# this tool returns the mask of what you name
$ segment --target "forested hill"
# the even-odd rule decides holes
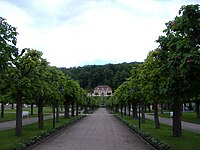
[[[130,77],[130,70],[132,69],[133,65],[139,63],[137,62],[133,62],[131,63],[114,64],[98,65],[89,65],[81,67],[65,68],[60,68],[64,73],[70,75],[73,79],[78,80],[81,86],[82,87],[88,90],[92,90],[98,85],[107,85],[111,87],[112,89],[116,89],[120,84],[126,80],[126,78]]]

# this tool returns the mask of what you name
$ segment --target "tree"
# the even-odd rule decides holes
[[[156,50],[149,52],[149,54],[147,57],[147,58],[140,68],[140,72],[139,76],[141,87],[142,93],[145,93],[147,99],[148,99],[153,102],[154,110],[154,114],[155,128],[160,128],[160,124],[158,116],[158,104],[162,97],[160,90],[160,86],[162,82],[162,79],[160,73],[160,61],[158,57],[158,51],[156,48]]]
[[[182,6],[179,12],[179,16],[176,16],[174,20],[167,23],[166,24],[167,29],[164,30],[167,36],[161,36],[157,41],[160,45],[160,57],[163,62],[163,67],[167,75],[168,75],[167,80],[167,92],[173,100],[173,136],[178,137],[182,136],[181,118],[182,100],[186,97],[189,99],[199,94],[200,72],[200,29],[200,14],[199,5],[189,5],[185,6]]]
[[[32,88],[31,93],[29,91],[29,95],[32,95],[32,98],[30,99],[33,99],[32,104],[34,102],[38,107],[38,128],[41,129],[44,127],[43,112],[43,105],[44,107],[45,103],[48,103],[48,99],[51,97],[52,91],[52,75],[50,71],[51,67],[48,64],[46,60],[41,58],[41,62],[38,62],[38,66],[33,70],[30,76],[31,83]]]
[[[65,76],[62,71],[61,72],[58,68],[54,67],[50,67],[51,78],[51,82],[50,86],[51,92],[49,99],[50,100],[52,105],[53,105],[53,127],[55,127],[55,121],[58,122],[59,122],[59,105],[63,103],[64,97],[64,84]],[[56,112],[55,110],[56,108]]]
[[[1,99],[0,97],[1,107],[1,115],[2,119],[4,116],[4,112],[5,94],[6,94],[9,87],[9,80],[7,80],[9,75],[8,71],[10,66],[11,66],[12,62],[14,56],[18,55],[18,49],[16,48],[17,38],[16,39],[18,32],[17,34],[16,28],[8,24],[4,18],[0,17],[0,55],[0,93]]]
[[[72,79],[70,78],[66,78],[64,84],[64,95],[65,99],[64,104],[65,111],[64,114],[64,118],[69,118],[69,109],[70,105],[69,107],[70,103],[70,100],[72,96],[72,91],[73,93],[71,86],[72,88]]]
[[[130,71],[133,65],[133,64],[137,64],[137,62],[133,62],[133,63],[112,64],[102,65],[90,65],[81,67],[67,68],[60,68],[64,73],[70,76],[75,80],[79,81],[81,87],[86,89],[89,91],[93,90],[97,85],[109,85],[114,90],[121,84],[130,76]]]
[[[17,56],[14,62],[13,72],[12,76],[13,76],[12,97],[16,100],[16,133],[14,133],[18,136],[21,135],[22,131],[22,104],[26,97],[27,98],[28,97],[27,93],[31,93],[31,82],[34,81],[32,76],[36,69],[38,69],[38,66],[41,64],[42,60],[41,55],[42,57],[42,53],[38,51],[29,49],[25,49],[22,51],[27,52],[22,55]]]

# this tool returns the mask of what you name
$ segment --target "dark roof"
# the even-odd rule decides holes
[[[112,90],[112,88],[107,85],[99,85],[96,87],[95,88],[96,91],[98,87],[100,89],[105,88],[109,88],[107,89]]]

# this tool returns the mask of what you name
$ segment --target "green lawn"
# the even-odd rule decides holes
[[[182,119],[181,117],[182,121],[190,122],[193,123],[200,124],[200,119],[197,119],[196,117],[196,113],[194,112],[183,112],[182,115]],[[159,114],[160,117],[164,117],[169,118],[169,113],[165,113],[163,114]]]
[[[16,114],[14,113],[5,113],[4,116],[4,118],[0,118],[0,123],[3,122],[11,121],[16,119]],[[29,115],[29,118],[33,117],[37,117],[39,115],[35,114],[33,115]]]
[[[3,122],[15,120],[16,116],[16,110],[14,109],[5,109],[5,111],[4,118],[0,118],[0,123]],[[33,113],[33,115],[30,115],[31,111],[31,109],[29,108],[23,108],[23,111],[29,111],[29,117],[37,117],[37,113],[38,109],[39,108],[35,107]],[[44,107],[43,110],[44,108],[44,115],[48,115],[48,114],[52,113],[52,108],[48,107]]]
[[[52,108],[50,107],[43,107],[44,114],[45,113],[52,113]],[[16,112],[16,109],[12,109],[8,108],[10,109],[5,109],[5,112]],[[38,110],[38,108],[36,107],[34,107],[33,112],[35,114],[37,114]],[[31,108],[23,108],[24,111],[29,111],[30,114],[31,112]]]
[[[15,134],[15,129],[6,130],[4,131],[0,131],[0,150],[6,150],[11,148],[14,144],[18,143],[23,140],[35,135],[39,135],[42,131],[47,131],[52,129],[52,119],[48,120],[45,120],[44,125],[44,129],[38,129],[37,127],[37,123],[36,123],[29,125],[23,126],[22,133],[22,135],[17,137],[17,136],[13,135]],[[62,116],[60,119],[60,122],[55,125],[57,126],[64,125],[64,124],[73,120],[77,119],[77,117],[75,117],[68,119],[64,119]]]
[[[16,116],[16,114],[14,113],[5,113],[4,116],[4,118],[0,118],[0,123],[3,122],[14,120],[15,120]]]
[[[154,137],[157,139],[167,142],[168,144],[176,150],[188,150],[190,149],[195,150],[199,150],[200,148],[200,134],[193,133],[185,130],[183,130],[183,136],[179,138],[176,138],[172,136],[172,127],[165,125],[161,124],[161,128],[159,129],[155,129],[154,126],[154,122],[150,120],[146,120],[144,124],[143,122],[141,125],[141,129],[149,133]],[[124,120],[125,120],[136,126],[138,126],[138,120],[132,119],[131,117],[125,116],[124,115]]]

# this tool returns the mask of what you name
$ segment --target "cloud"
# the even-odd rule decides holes
[[[0,8],[2,17],[6,18],[10,24],[17,27],[19,33],[18,40],[18,45],[21,49],[25,47],[29,47],[35,49],[40,50],[44,53],[44,57],[53,65],[60,67],[70,67],[90,64],[106,62],[104,63],[113,62],[117,63],[121,62],[142,61],[146,58],[149,51],[154,49],[158,46],[154,41],[162,34],[162,30],[165,29],[165,23],[174,18],[178,13],[179,8],[184,4],[195,3],[195,1],[169,0],[144,0],[140,1],[136,0],[72,0],[58,0],[54,1],[44,0],[36,0],[32,1],[22,0],[12,0],[12,3],[6,0],[2,0],[0,3]]]

